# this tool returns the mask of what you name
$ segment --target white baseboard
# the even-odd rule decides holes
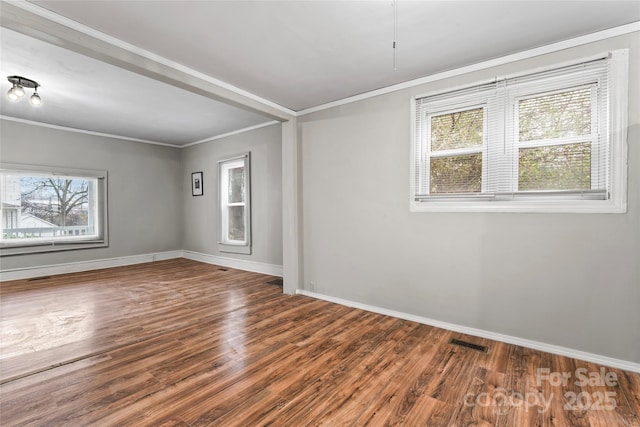
[[[177,250],[171,251],[113,258],[34,267],[17,268],[0,271],[0,281],[18,280],[52,275],[79,272],[114,267],[124,266],[182,257],[193,260],[226,267],[233,268],[275,276],[283,277],[283,266],[223,257],[189,251]],[[295,293],[346,306],[360,309],[466,334],[494,340],[560,355],[633,372],[640,373],[640,363],[636,363],[559,346],[450,323],[348,300],[299,289]]]
[[[304,290],[297,289],[296,294],[303,295],[350,307],[411,321],[452,331],[516,345],[598,364],[633,372],[640,373],[640,363],[636,363],[559,346],[502,334],[431,319],[424,317],[378,307]]]
[[[183,257],[189,259],[216,265],[281,277],[283,276],[283,266],[236,259],[205,254],[192,251],[177,250],[171,251],[112,258],[41,266],[0,270],[0,281],[18,280],[53,275],[86,271],[114,267],[132,265],[142,263]]]
[[[171,251],[112,258],[50,265],[2,270],[0,272],[0,281],[18,280],[52,275],[79,272],[107,268],[131,265],[148,262],[177,258],[182,257],[182,250]]]
[[[224,257],[201,253],[192,251],[184,250],[182,256],[185,258],[210,264],[233,268],[275,276],[282,277],[283,275],[283,266],[264,263]]]

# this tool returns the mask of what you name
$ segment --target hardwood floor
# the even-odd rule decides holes
[[[301,296],[282,296],[281,287],[266,283],[273,277],[179,259],[105,270],[2,283],[0,294],[1,339],[0,422],[1,426],[207,426],[304,426],[308,425],[351,426],[640,426],[640,375],[489,340],[477,338]],[[451,337],[490,347],[488,354],[449,344]],[[559,379],[563,372],[571,376],[564,386]],[[575,384],[591,374],[591,383]],[[596,384],[604,378],[611,384]]]

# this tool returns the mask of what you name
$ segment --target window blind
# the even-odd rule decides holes
[[[498,80],[468,88],[415,99],[414,184],[415,200],[428,201],[464,199],[505,200],[519,199],[602,199],[608,197],[610,160],[608,117],[609,72],[607,58],[596,60],[543,72]]]

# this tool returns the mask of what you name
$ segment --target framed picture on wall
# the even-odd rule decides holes
[[[196,172],[192,173],[192,196],[202,196],[203,194],[203,172]]]

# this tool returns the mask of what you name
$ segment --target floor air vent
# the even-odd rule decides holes
[[[279,278],[275,279],[274,279],[267,282],[265,283],[267,284],[281,286],[283,286],[283,279]]]
[[[228,271],[228,269],[224,268],[218,268],[218,271]]]
[[[480,345],[456,339],[452,339],[448,342],[451,344],[467,348],[485,353],[488,353],[489,349],[487,346]]]
[[[51,277],[49,276],[40,276],[42,277],[38,277],[27,279],[27,281],[35,281],[48,279]]]

